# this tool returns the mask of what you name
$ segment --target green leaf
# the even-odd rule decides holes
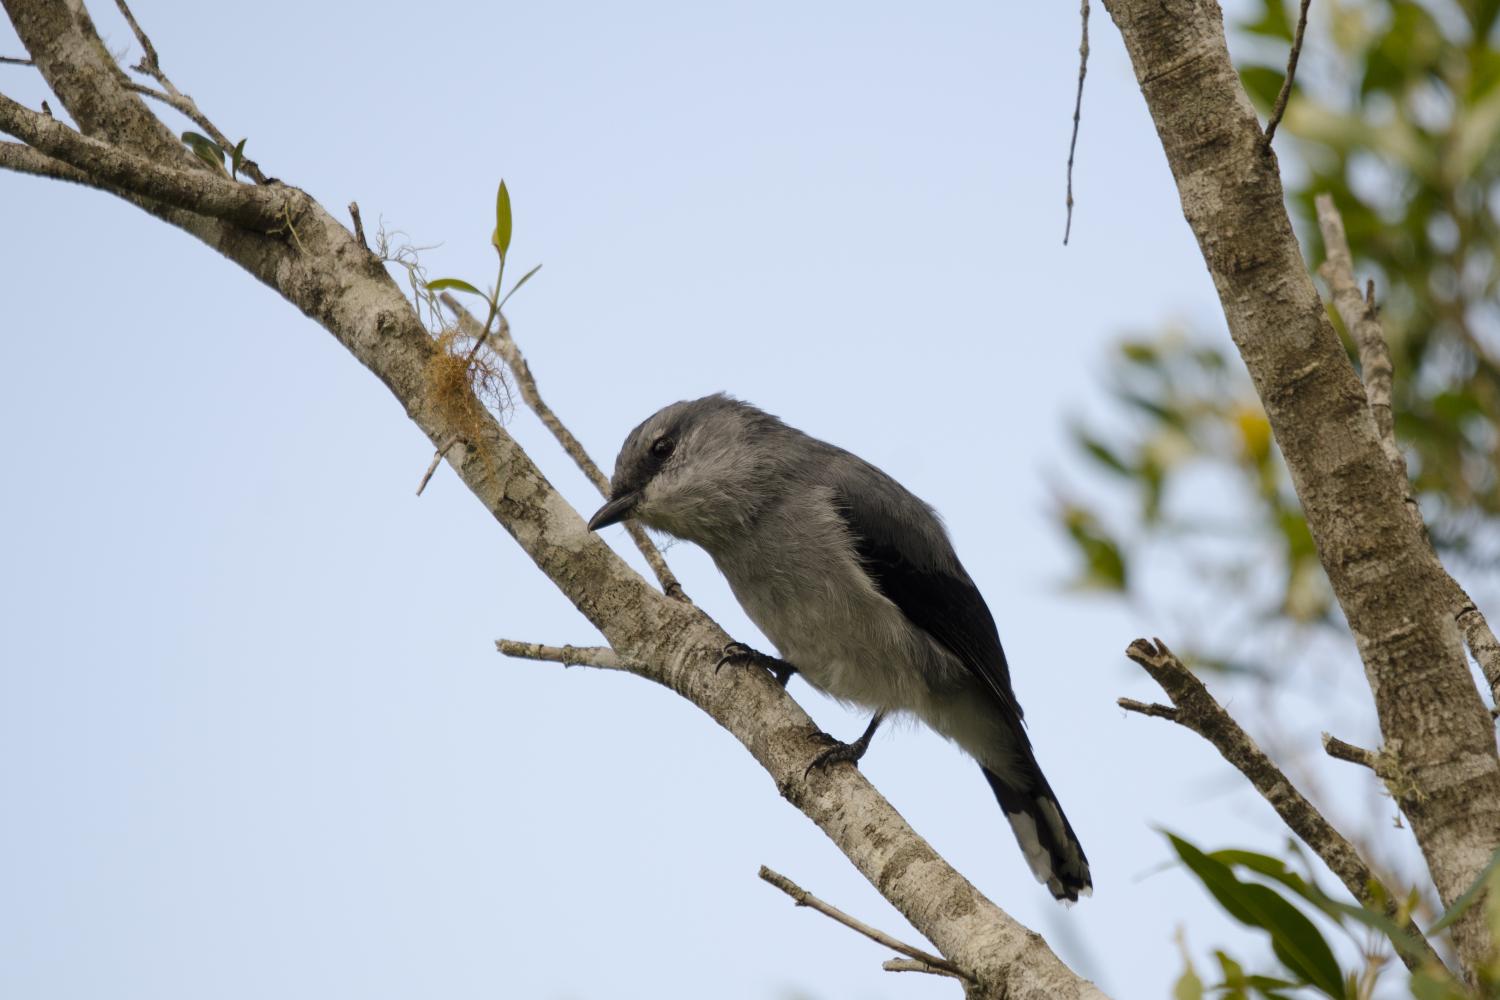
[[[227,176],[228,172],[225,166],[223,149],[206,136],[190,131],[182,132],[181,139],[200,160],[215,168],[221,173]]]
[[[496,221],[491,243],[503,259],[507,253],[511,242],[513,223],[510,197],[505,183],[502,179],[499,185],[496,201]]]
[[[1168,838],[1182,860],[1230,915],[1248,926],[1261,928],[1269,933],[1273,950],[1290,971],[1332,997],[1344,997],[1344,975],[1326,940],[1307,916],[1269,887],[1260,884],[1241,882],[1227,864],[1206,854],[1180,837],[1167,833]]]
[[[519,279],[511,289],[501,300],[497,308],[501,307],[535,274],[541,269],[542,265],[538,264]]]
[[[1192,966],[1189,962],[1173,988],[1173,1000],[1203,1000],[1204,994],[1204,985]]]
[[[1242,85],[1259,109],[1266,111],[1274,106],[1284,79],[1284,71],[1266,66],[1245,66],[1239,70]]]
[[[1071,432],[1074,442],[1099,464],[1120,475],[1130,478],[1134,474],[1127,461],[1115,452],[1105,443],[1082,426],[1073,426]]]
[[[1449,926],[1461,917],[1478,900],[1491,876],[1500,865],[1500,849],[1497,849],[1484,869],[1479,873],[1474,882],[1429,929],[1429,933],[1437,933]]]
[[[440,278],[426,283],[426,287],[431,291],[454,290],[481,296],[486,295],[473,285],[461,279],[455,278]]]
[[[1293,24],[1283,0],[1262,0],[1263,9],[1258,19],[1243,21],[1237,26],[1245,31],[1290,42],[1293,38]]]
[[[231,175],[237,175],[244,161],[244,148],[248,139],[243,137],[235,146],[231,153]]]

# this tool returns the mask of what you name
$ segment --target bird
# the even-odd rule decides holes
[[[784,685],[793,672],[838,701],[873,713],[867,731],[852,743],[833,742],[807,769],[861,760],[882,720],[893,715],[915,717],[976,760],[1010,825],[1032,874],[1059,900],[1069,904],[1093,892],[1087,858],[1033,752],[994,620],[979,590],[960,562],[937,512],[885,472],[847,451],[813,437],[748,403],[720,393],[665,406],[631,430],[618,454],[606,503],[587,522],[592,532],[631,518],[661,533],[697,544],[711,557],[750,619],[777,648],[777,658],[731,642],[718,662],[761,663]]]

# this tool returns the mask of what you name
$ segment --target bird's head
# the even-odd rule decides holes
[[[627,438],[617,458],[608,502],[594,514],[587,525],[592,531],[633,517],[652,528],[707,546],[744,529],[759,508],[766,491],[766,465],[774,460],[776,435],[784,426],[775,418],[750,405],[720,394],[667,405],[636,427]]]

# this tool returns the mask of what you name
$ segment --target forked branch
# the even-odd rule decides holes
[[[1232,765],[1245,776],[1295,834],[1322,859],[1355,898],[1366,906],[1394,916],[1396,895],[1383,889],[1354,846],[1312,805],[1217,701],[1203,684],[1161,640],[1138,639],[1127,648],[1127,656],[1142,667],[1172,700],[1173,708],[1146,706],[1122,698],[1122,707],[1148,715],[1166,718],[1204,737]],[[1401,953],[1401,958],[1413,970],[1428,962],[1440,962],[1419,929],[1409,921],[1406,928],[1414,941],[1424,942],[1425,955]]]

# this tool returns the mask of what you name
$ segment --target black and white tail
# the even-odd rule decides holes
[[[1016,776],[1022,787],[1009,783],[986,768],[982,769],[1011,826],[1028,864],[1038,881],[1044,884],[1056,899],[1071,903],[1092,893],[1092,883],[1088,863],[1081,846],[1048,783],[1034,760],[1027,760],[1025,769]]]

